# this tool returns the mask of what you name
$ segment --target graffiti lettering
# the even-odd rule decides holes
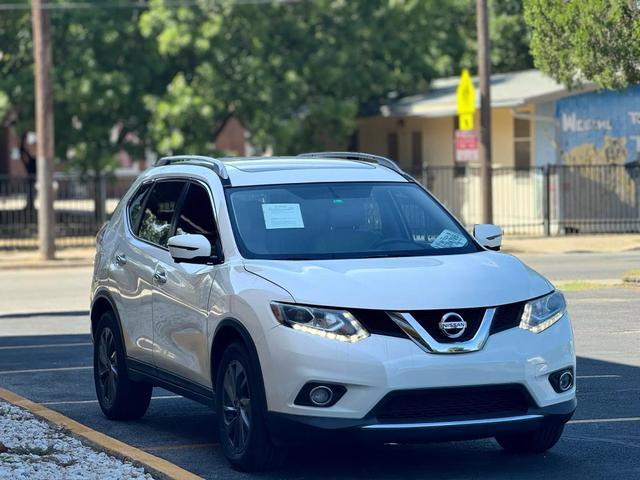
[[[640,112],[627,112],[630,118],[632,124],[635,125],[640,124]]]
[[[562,130],[566,132],[585,132],[595,130],[611,130],[612,128],[610,119],[579,119],[575,113],[568,114],[562,113]]]

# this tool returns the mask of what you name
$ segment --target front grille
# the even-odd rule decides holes
[[[496,418],[526,414],[528,408],[534,405],[532,400],[525,388],[521,385],[513,384],[500,385],[446,388],[394,391],[385,396],[373,410],[370,415],[382,422],[407,421],[440,421],[469,419]]]
[[[457,343],[470,340],[476,333],[479,328],[486,309],[484,308],[468,308],[464,309],[423,310],[409,312],[422,327],[437,341],[443,343]],[[453,338],[446,336],[439,326],[442,317],[449,312],[455,313],[461,316],[467,324],[466,329],[461,337]]]
[[[505,330],[519,326],[522,314],[527,301],[498,306],[494,315],[490,332],[491,335]]]
[[[385,311],[381,310],[350,309],[351,312],[366,329],[369,333],[404,338],[409,338],[402,330],[396,323],[392,321]]]
[[[410,311],[410,313],[433,338],[442,343],[456,343],[471,340],[479,328],[486,309],[492,307],[480,308],[447,309]],[[384,310],[349,309],[370,333],[403,338],[409,338],[392,320]],[[498,333],[518,326],[526,301],[497,306],[492,322],[490,334]],[[443,315],[449,312],[458,313],[467,323],[467,328],[462,336],[455,338],[449,338],[439,329],[439,323]]]

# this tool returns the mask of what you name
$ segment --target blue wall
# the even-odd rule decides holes
[[[535,116],[535,166],[541,166],[558,163],[558,152],[556,142],[556,133],[555,102],[547,102],[536,105]]]
[[[558,142],[560,162],[567,164],[621,164],[636,160],[640,152],[640,86],[634,86],[621,91],[605,91],[580,94],[556,101],[555,114],[558,127]]]

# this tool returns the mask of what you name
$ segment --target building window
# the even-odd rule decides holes
[[[388,158],[398,162],[398,153],[399,155],[398,146],[398,135],[395,131],[387,134],[387,148]]]
[[[423,146],[422,141],[422,131],[413,131],[412,134],[412,163],[413,171],[417,174],[421,172],[423,164],[422,149]]]
[[[529,169],[531,166],[531,123],[529,119],[519,118],[514,117],[514,164],[516,169]]]

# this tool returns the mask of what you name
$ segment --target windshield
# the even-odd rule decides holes
[[[324,183],[227,188],[227,198],[235,236],[242,255],[246,258],[302,260],[309,259],[362,258],[438,255],[476,252],[480,250],[471,238],[445,210],[419,186],[413,183]]]

